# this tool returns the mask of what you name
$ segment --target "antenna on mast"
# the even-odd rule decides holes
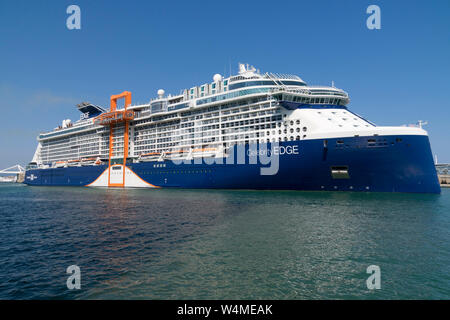
[[[428,121],[419,120],[417,124],[418,124],[419,128],[422,128],[423,125],[427,125],[428,123]]]

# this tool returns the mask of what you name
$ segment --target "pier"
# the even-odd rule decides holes
[[[441,187],[450,187],[450,164],[436,164],[436,169]]]
[[[24,181],[25,175],[25,170],[21,165],[17,164],[17,165],[1,170],[0,171],[0,175],[10,175],[8,176],[0,176],[0,182],[14,182],[21,183]]]

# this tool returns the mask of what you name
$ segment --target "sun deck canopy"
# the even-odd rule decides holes
[[[94,105],[88,102],[83,102],[79,104],[78,103],[77,107],[80,112],[84,114],[89,118],[95,117],[101,114],[106,112],[106,110],[100,106]]]

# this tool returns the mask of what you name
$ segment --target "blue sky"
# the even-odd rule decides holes
[[[74,104],[86,101],[105,106],[109,106],[109,96],[127,90],[133,93],[133,103],[146,101],[155,96],[157,89],[164,88],[167,93],[179,93],[181,89],[210,82],[214,73],[228,74],[230,67],[236,73],[238,62],[250,63],[263,71],[297,74],[310,84],[330,85],[332,81],[351,95],[350,109],[380,125],[398,125],[415,123],[419,120],[429,120],[428,130],[434,154],[438,155],[439,162],[450,162],[450,97],[450,1],[335,1],[331,0],[305,1],[230,1],[20,1],[0,0],[0,106],[2,114],[0,125],[0,169],[17,163],[26,164],[34,154],[37,133],[52,129],[68,118],[75,120],[80,118]],[[81,7],[81,30],[67,30],[66,25],[66,9],[71,3]],[[381,30],[369,30],[366,26],[366,9],[371,3],[381,7]]]

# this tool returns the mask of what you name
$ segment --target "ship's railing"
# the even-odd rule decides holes
[[[301,80],[301,78],[296,75],[288,74],[271,73],[267,73],[262,76],[265,77],[269,79],[273,79],[274,78],[278,80],[286,79],[295,80]]]
[[[318,95],[326,95],[346,97],[349,98],[348,93],[341,89],[333,88],[324,86],[322,87],[313,87],[307,86],[309,87],[301,88],[291,88],[283,89],[283,91],[290,92],[300,93],[309,95],[313,96]]]
[[[272,93],[284,92],[311,96],[334,96],[348,98],[348,94],[344,91],[339,89],[339,90],[326,90],[318,92],[315,92],[314,89],[308,88],[276,88],[271,90]],[[324,87],[322,88],[327,88],[329,89],[329,87]]]

